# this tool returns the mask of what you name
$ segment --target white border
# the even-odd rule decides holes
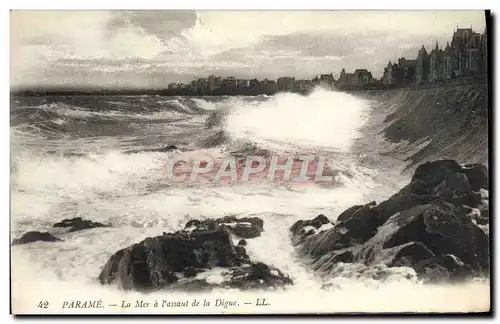
[[[213,0],[209,2],[201,0],[182,0],[163,2],[150,1],[146,0],[136,1],[125,0],[117,1],[88,0],[79,3],[70,1],[59,1],[55,0],[33,1],[20,0],[7,6],[2,12],[1,35],[4,45],[2,70],[3,91],[3,107],[5,127],[1,128],[1,148],[4,152],[0,167],[2,178],[1,195],[2,203],[0,204],[4,209],[2,216],[4,237],[2,241],[4,245],[1,251],[1,257],[5,265],[9,255],[9,246],[7,241],[9,233],[9,212],[8,208],[10,199],[9,162],[6,158],[9,154],[9,124],[10,119],[9,104],[9,14],[8,9],[63,9],[67,10],[88,9],[206,9],[214,10],[221,9],[283,10],[288,9],[297,10],[312,9],[316,10],[325,9],[329,10],[334,9],[340,10],[357,9],[392,9],[407,10],[446,9],[451,10],[462,9],[492,9],[493,14],[500,12],[498,8],[499,4],[498,0],[482,1],[459,0],[453,1],[439,2],[434,0],[408,1],[359,1],[354,0],[338,2],[311,0],[292,3],[264,0],[242,1],[231,1]],[[9,274],[8,267],[2,267],[4,282],[2,301],[2,314],[7,316],[7,322],[13,321],[12,317],[8,315],[9,311],[10,298],[7,278]],[[79,322],[98,323],[108,321],[103,319],[79,319]],[[492,232],[497,234],[500,222],[497,218],[496,225]],[[362,322],[375,319],[367,318],[363,320],[358,318],[349,322]],[[24,322],[34,323],[42,322],[41,320],[23,319]],[[263,318],[253,318],[254,321],[267,322],[272,320]],[[219,322],[221,318],[213,318],[205,320],[213,323]],[[496,112],[495,125],[499,124],[500,113]],[[348,321],[343,318],[333,318],[332,321],[339,322]],[[442,319],[442,323],[457,321],[455,319]],[[495,248],[496,254],[492,257],[497,261],[499,248]],[[276,319],[272,322],[288,322],[289,319],[282,320]],[[495,146],[497,152],[500,141],[497,136],[493,136],[499,140]],[[498,41],[495,32],[495,54]],[[302,318],[299,322],[308,322],[312,320]],[[128,322],[142,322],[142,319],[135,319]],[[493,92],[498,94],[498,83]],[[477,320],[469,319],[465,322],[473,322]],[[407,321],[414,322],[419,320],[407,319]],[[376,321],[388,321],[383,318]],[[498,198],[495,192],[495,203]],[[70,321],[66,317],[63,322]],[[228,318],[233,322],[236,318]],[[171,321],[175,319],[160,319]],[[239,321],[250,319],[236,319]],[[498,184],[497,174],[495,179]],[[420,320],[427,320],[425,317]],[[114,319],[118,321],[123,319]],[[393,319],[399,321],[402,319]]]

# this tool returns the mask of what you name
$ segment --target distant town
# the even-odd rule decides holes
[[[422,45],[415,58],[409,59],[402,57],[388,63],[380,79],[374,78],[371,72],[366,69],[360,68],[351,73],[342,70],[338,79],[334,78],[333,73],[319,75],[312,79],[299,79],[289,76],[280,77],[276,80],[243,79],[234,77],[223,77],[212,75],[185,83],[169,83],[167,89],[131,90],[101,90],[102,94],[123,93],[136,93],[189,96],[224,95],[256,95],[263,94],[270,95],[280,92],[308,93],[317,86],[344,91],[363,90],[376,90],[405,87],[422,87],[456,83],[462,80],[484,79],[487,71],[487,33],[477,33],[471,28],[456,28],[451,39],[442,49],[436,41],[435,47],[429,51]],[[26,95],[47,94],[52,91],[32,90],[25,90],[19,92]],[[80,89],[74,93],[83,93]],[[64,91],[65,95],[73,91]],[[94,90],[87,91],[95,93]]]
[[[482,35],[469,28],[458,28],[454,31],[451,41],[447,43],[444,49],[440,48],[438,44],[429,52],[423,45],[414,59],[399,58],[393,62],[390,61],[384,69],[383,76],[379,79],[374,78],[371,72],[366,69],[356,69],[352,74],[342,70],[338,79],[334,78],[333,73],[320,75],[310,80],[298,79],[289,76],[281,77],[276,80],[238,79],[234,77],[223,78],[212,75],[192,81],[188,84],[182,83],[170,83],[167,90],[168,94],[183,95],[240,95],[273,94],[279,92],[290,92],[307,93],[317,86],[342,90],[363,90],[418,86],[429,84],[452,82],[459,79],[485,75],[487,68],[487,35],[485,31]]]

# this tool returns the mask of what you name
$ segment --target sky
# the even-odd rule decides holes
[[[293,76],[297,78],[310,78],[323,73],[333,73],[336,77],[344,67],[349,73],[358,68],[368,68],[376,78],[382,76],[384,65],[402,56],[413,60],[422,44],[428,49],[435,46],[436,40],[442,48],[450,41],[455,27],[471,28],[483,34],[485,28],[484,11],[11,11],[10,53],[11,57],[11,87],[66,86],[121,88],[165,88],[169,82],[185,82],[212,74],[243,78],[274,79],[280,76]]]

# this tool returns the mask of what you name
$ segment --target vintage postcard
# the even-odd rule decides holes
[[[281,314],[490,313],[489,141],[490,79],[490,11],[80,11],[11,11],[10,15],[11,86],[10,90],[11,194],[10,234],[11,306],[12,314]]]

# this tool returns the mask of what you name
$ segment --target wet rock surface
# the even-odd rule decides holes
[[[15,245],[31,243],[39,241],[50,242],[54,242],[63,241],[63,240],[58,238],[47,232],[31,231],[26,233],[19,238],[13,240],[12,245]]]
[[[89,220],[85,220],[80,217],[74,217],[76,218],[68,219],[64,219],[64,220],[53,225],[54,228],[68,228],[68,232],[72,232],[81,230],[94,228],[99,227],[111,227],[111,224],[105,224],[98,222],[94,222]]]
[[[215,219],[198,220],[194,219],[186,223],[185,229],[195,231],[200,231],[213,230],[222,227],[227,228],[231,233],[240,238],[245,239],[259,237],[264,230],[264,225],[263,220],[257,217],[248,217],[238,218],[234,216],[226,216],[226,217]]]
[[[378,204],[371,202],[364,205],[355,205],[340,214],[334,226],[326,230],[309,233],[308,228],[313,223],[317,223],[317,218],[307,221],[299,221],[290,228],[292,242],[300,253],[313,259],[312,268],[326,275],[334,274],[336,264],[340,262],[347,263],[353,262],[373,266],[382,264],[391,267],[412,267],[423,282],[454,282],[473,277],[489,276],[490,258],[488,233],[478,225],[487,225],[489,221],[489,214],[487,185],[488,181],[486,168],[481,165],[461,165],[453,160],[439,160],[418,165],[409,184],[388,199]]]
[[[258,261],[251,260],[246,251],[245,246],[246,240],[241,240],[239,244],[235,246],[233,242],[234,229],[226,223],[249,223],[262,231],[263,223],[259,218],[244,218],[237,220],[232,216],[213,220],[191,220],[186,225],[186,230],[150,237],[136,244],[132,245],[113,254],[104,266],[99,276],[101,284],[117,284],[124,290],[152,291],[161,289],[190,291],[197,290],[209,290],[215,288],[235,288],[243,290],[277,287],[283,287],[294,284],[292,280],[278,269]],[[246,231],[245,237],[252,237],[255,235],[246,235],[250,231]],[[215,275],[218,280],[209,279]]]

